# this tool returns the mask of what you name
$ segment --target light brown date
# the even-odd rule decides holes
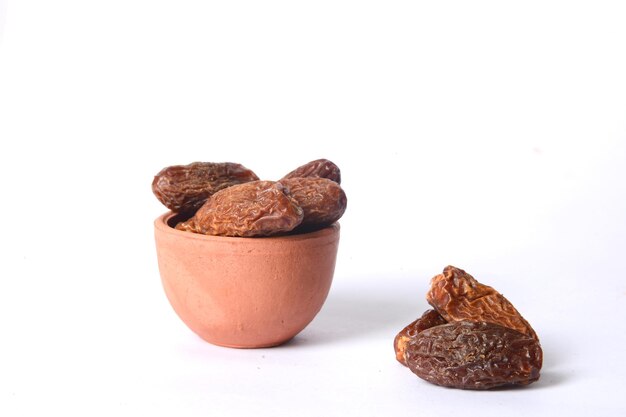
[[[297,168],[286,175],[281,179],[300,178],[308,177],[319,178],[327,178],[339,184],[341,183],[341,176],[339,167],[332,162],[326,159],[319,159],[307,163]]]
[[[431,285],[426,297],[428,302],[449,322],[462,321],[487,322],[498,324],[505,327],[516,330],[533,338],[538,339],[536,334],[530,325],[504,296],[491,287],[480,283],[464,270],[451,266],[447,266],[442,273],[434,277],[431,281]]]
[[[526,385],[539,379],[543,358],[543,353],[538,341],[534,338],[515,330],[492,323],[460,321],[429,328],[419,333],[407,343],[404,356],[407,366],[419,377],[431,383],[447,387],[466,389],[487,389],[510,385]]]
[[[308,177],[306,178],[296,178],[284,179],[280,181],[289,191],[289,193],[303,210],[304,216],[302,223],[298,228],[299,232],[315,230],[328,226],[338,220],[345,212],[347,205],[347,198],[345,193],[339,184],[327,178],[316,178]]]
[[[213,194],[191,219],[176,225],[176,229],[211,235],[244,237],[277,235],[291,231],[303,221],[303,211],[294,199],[288,194],[288,190],[280,182],[266,181],[255,181],[229,187]]]
[[[258,180],[256,174],[242,165],[234,163],[228,163],[195,162],[187,165],[179,165],[167,167],[160,171],[154,178],[152,185],[153,193],[166,207],[173,211],[190,215],[194,214],[210,196],[219,191],[231,186]]]

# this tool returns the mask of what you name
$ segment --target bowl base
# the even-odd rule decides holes
[[[203,338],[199,336],[202,340],[211,344],[214,345],[227,348],[240,349],[256,349],[277,347],[287,343],[292,340],[295,336],[281,341],[261,344],[251,344],[247,345],[235,344],[223,343],[217,342]]]

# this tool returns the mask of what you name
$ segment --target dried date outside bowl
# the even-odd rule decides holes
[[[280,345],[292,338],[306,327],[320,310],[329,292],[333,276],[341,228],[337,223],[315,232],[284,236],[244,238],[201,235],[172,228],[183,219],[170,212],[157,218],[154,223],[158,263],[163,286],[168,299],[174,310],[187,326],[205,340],[216,345],[241,348],[254,348]]]

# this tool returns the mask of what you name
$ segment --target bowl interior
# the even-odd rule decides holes
[[[171,215],[166,217],[166,224],[172,228],[176,228],[174,227],[180,222],[185,221],[192,217],[192,215],[179,213],[172,213]]]
[[[310,226],[306,228],[296,228],[296,230],[271,236],[269,237],[279,237],[292,236],[307,235],[311,233],[323,230],[328,228],[337,227],[338,223],[334,223],[334,224],[321,227]],[[181,222],[189,220],[193,216],[192,214],[178,213],[170,212],[169,214],[165,215],[164,220],[169,227],[178,231],[178,229],[175,229],[176,225]],[[266,238],[259,235],[259,237],[251,237],[254,239]],[[188,232],[180,231],[187,234],[192,232]],[[250,237],[247,237],[243,239],[250,239]]]

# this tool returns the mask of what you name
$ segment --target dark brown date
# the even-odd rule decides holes
[[[212,195],[190,220],[176,225],[177,229],[191,232],[211,235],[245,237],[275,235],[291,231],[303,221],[303,211],[292,197],[288,195],[287,189],[280,182],[264,181],[255,181],[226,188]]]
[[[339,184],[341,183],[341,179],[340,170],[338,166],[332,162],[326,159],[320,159],[309,162],[297,168],[283,177],[282,179],[310,177],[317,178],[327,178]]]
[[[410,341],[417,336],[417,334],[429,328],[447,323],[446,321],[436,310],[430,309],[423,313],[421,317],[408,325],[398,333],[394,340],[394,347],[396,355],[396,358],[402,365],[407,366],[404,357],[406,347]]]
[[[153,193],[166,207],[175,212],[193,215],[211,195],[223,189],[235,185],[255,181],[259,179],[254,172],[239,164],[226,162],[227,163],[195,162],[187,165],[179,165],[167,167],[160,171],[154,178],[152,185]]]
[[[325,227],[337,221],[345,212],[347,205],[347,198],[345,193],[339,184],[327,178],[292,178],[279,181],[289,190],[290,195],[296,200],[299,206],[303,209],[304,217],[302,223],[298,228],[298,232],[309,231]]]
[[[493,323],[516,330],[538,340],[536,334],[530,325],[504,296],[491,287],[482,284],[463,270],[452,266],[448,266],[443,270],[443,274],[436,275],[431,281],[431,285],[426,297],[428,302],[449,322],[462,321],[488,322]]]
[[[421,378],[431,383],[447,387],[467,389],[487,389],[510,385],[526,385],[539,379],[542,362],[542,350],[537,340],[515,330],[491,323],[460,321],[430,328],[418,333],[407,345],[405,353],[405,360],[411,371]]]

